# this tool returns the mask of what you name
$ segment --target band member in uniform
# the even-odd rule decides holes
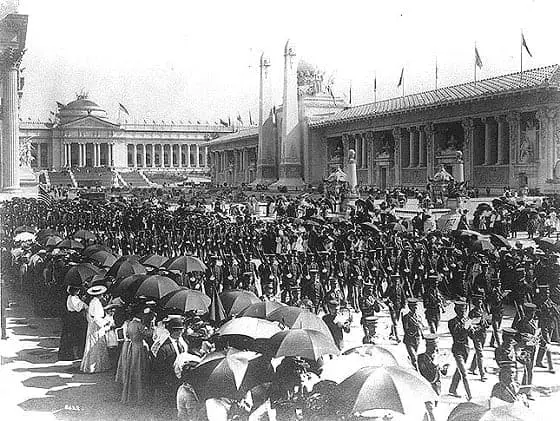
[[[452,318],[448,323],[449,330],[453,340],[452,353],[456,362],[457,366],[453,376],[449,391],[450,395],[457,397],[461,397],[457,392],[457,388],[460,380],[462,380],[467,396],[468,401],[472,398],[465,365],[468,359],[469,351],[468,339],[472,332],[471,322],[467,316],[467,305],[466,301],[458,300],[455,303],[455,309],[456,317]]]
[[[385,301],[388,305],[392,323],[391,330],[391,337],[398,342],[400,342],[397,330],[397,324],[400,318],[401,312],[405,302],[405,296],[399,274],[392,274],[390,277],[390,283],[384,296],[389,300]]]
[[[365,342],[365,338],[370,336],[368,333],[368,328],[364,323],[366,319],[371,321],[371,317],[374,317],[376,312],[382,311],[380,305],[378,301],[375,297],[373,291],[373,284],[368,283],[364,283],[364,284],[361,296],[359,300],[360,311],[362,316],[360,322],[363,328],[365,337],[363,338]],[[363,343],[369,343],[368,341]]]
[[[482,383],[487,380],[483,362],[483,356],[482,352],[486,338],[486,333],[489,323],[489,316],[487,315],[482,302],[483,296],[479,295],[472,295],[473,303],[473,308],[469,313],[469,317],[473,323],[472,328],[471,339],[472,339],[475,351],[469,370],[471,374],[476,374],[476,367],[478,366]]]
[[[418,299],[414,298],[410,298],[407,300],[410,311],[402,316],[402,322],[404,334],[403,343],[405,344],[409,357],[414,368],[418,371],[417,362],[417,353],[420,341],[422,337],[422,324],[416,311],[417,309]]]
[[[441,316],[441,311],[443,307],[444,300],[438,288],[439,275],[431,272],[428,276],[428,285],[423,297],[425,312],[425,316],[431,333],[436,333],[438,329]]]
[[[534,363],[539,330],[537,325],[537,321],[535,317],[536,313],[536,306],[532,303],[524,303],[524,316],[517,324],[519,343],[521,350],[516,359],[523,365],[524,371],[522,382],[523,385],[531,385],[532,383]],[[528,398],[531,399],[531,392],[528,393]]]
[[[490,343],[491,348],[495,345],[500,346],[500,339],[498,333],[500,329],[503,317],[503,299],[508,295],[502,289],[500,277],[495,275],[492,279],[492,284],[488,298],[489,310],[493,320],[491,321],[493,333]]]
[[[518,330],[511,328],[502,328],[502,341],[501,345],[496,348],[494,352],[496,362],[499,366],[501,362],[508,361],[517,362],[517,356],[515,346],[517,343]]]
[[[331,333],[335,343],[339,349],[343,349],[343,339],[344,333],[349,333],[350,329],[351,319],[343,320],[341,315],[339,313],[339,303],[333,300],[327,303],[328,310],[328,314],[323,316],[323,320],[329,329]]]
[[[418,355],[418,368],[420,373],[431,385],[437,395],[441,395],[441,374],[446,375],[448,370],[449,364],[440,365],[438,361],[439,357],[439,352],[437,341],[437,335],[431,333],[429,334],[425,334],[424,337],[426,344],[426,351]]]
[[[519,385],[516,380],[516,367],[514,362],[507,361],[503,361],[500,365],[499,382],[494,385],[490,396],[509,403],[513,403],[521,399],[519,395]]]
[[[549,285],[539,285],[538,309],[539,313],[539,326],[541,329],[541,339],[539,351],[538,351],[535,366],[542,368],[546,368],[543,363],[543,357],[546,355],[548,366],[548,371],[551,373],[555,373],[552,357],[552,354],[549,347],[554,327],[556,323],[560,318],[560,312],[557,305],[552,300],[550,297]]]

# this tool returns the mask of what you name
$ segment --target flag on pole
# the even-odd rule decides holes
[[[352,102],[352,84],[350,81],[349,92],[349,103],[351,106]]]
[[[123,112],[127,115],[130,115],[127,109],[123,104],[119,103],[119,110]]]
[[[436,56],[435,63],[435,89],[439,88],[438,87],[438,61]]]
[[[275,127],[277,123],[276,116],[276,108],[274,105],[271,112],[272,122]]]
[[[228,127],[231,127],[232,126],[231,121],[231,116],[228,116]]]
[[[226,127],[228,126],[228,122],[227,122],[224,120],[220,118],[219,121],[220,124]]]
[[[483,67],[483,64],[481,59],[477,48],[475,44],[475,63],[476,67],[481,68]]]
[[[532,54],[529,49],[526,42],[523,32],[522,31],[521,36],[522,47],[524,47],[527,53],[531,58],[532,56]]]
[[[253,122],[251,112],[249,109],[249,122],[250,126],[253,126]]]
[[[237,120],[240,124],[241,125],[243,126],[244,124],[241,116],[240,113],[238,113]]]
[[[404,75],[404,66],[401,70],[401,72],[399,80],[397,87],[401,87],[403,83]]]
[[[43,204],[44,205],[49,208],[52,207],[53,203],[53,199],[50,195],[44,188],[42,185],[39,185],[38,190],[38,202]]]
[[[57,101],[56,102],[57,106],[59,110],[65,107],[65,105]]]

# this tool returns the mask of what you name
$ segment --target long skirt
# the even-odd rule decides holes
[[[85,373],[96,373],[110,370],[111,364],[106,340],[105,331],[99,328],[95,322],[91,320],[88,324],[85,349],[81,364],[81,371]]]
[[[83,312],[67,311],[63,317],[62,322],[62,330],[58,355],[59,361],[72,361],[81,359],[84,353],[86,338],[87,322]]]
[[[122,385],[121,403],[137,403],[145,402],[151,393],[150,372],[150,362],[147,348],[140,343],[129,341],[125,341],[122,348],[118,364],[115,380]]]

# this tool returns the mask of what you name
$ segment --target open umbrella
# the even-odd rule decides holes
[[[91,260],[98,265],[102,267],[106,267],[107,268],[112,266],[117,260],[117,259],[113,254],[106,251],[100,250],[88,256],[90,260]]]
[[[112,295],[116,297],[118,296],[130,299],[132,297],[133,297],[136,290],[134,286],[142,281],[150,275],[144,274],[135,274],[133,275],[119,279],[113,286],[111,290]]]
[[[211,290],[210,292],[211,298],[211,302],[210,306],[208,310],[208,319],[214,323],[219,324],[226,320],[227,318],[222,302],[215,286],[210,286]]]
[[[61,237],[54,235],[53,236],[49,236],[42,239],[41,238],[40,244],[41,244],[47,247],[54,247],[63,240]]]
[[[170,293],[179,289],[179,286],[171,279],[167,277],[159,275],[152,275],[139,282],[132,285],[131,288],[135,288],[134,296],[144,296],[159,299]]]
[[[322,355],[339,355],[340,351],[335,344],[331,336],[328,336],[321,332],[310,329],[292,329],[288,330],[282,330],[263,343],[264,349],[267,354],[274,357],[298,357],[317,361]]]
[[[201,362],[190,373],[189,377],[190,383],[203,399],[227,397],[226,398],[238,399],[244,396],[252,388],[270,381],[273,376],[273,369],[269,361],[261,355],[251,351],[239,351],[231,348],[226,351],[214,352],[205,356]]]
[[[123,256],[116,261],[111,267],[107,273],[108,276],[112,276],[116,279],[124,278],[131,275],[138,274],[146,274],[146,269],[143,265],[139,263],[136,257],[132,256]]]
[[[167,257],[156,254],[149,254],[149,255],[143,257],[138,261],[142,264],[153,268],[161,268],[168,259]]]
[[[397,358],[387,349],[381,346],[370,344],[365,344],[363,345],[346,350],[342,353],[345,355],[357,355],[365,358],[374,363],[370,365],[380,366],[384,366],[399,365]]]
[[[96,239],[96,235],[92,233],[93,232],[87,230],[81,229],[74,233],[73,236],[74,239],[81,239],[85,242],[90,241],[95,241]]]
[[[423,413],[425,409],[425,402],[434,401],[438,399],[429,382],[414,371],[396,366],[378,366],[362,368],[342,382],[338,388],[337,403],[344,413],[352,414],[381,409],[389,410],[408,415]]]
[[[108,247],[104,245],[98,244],[92,244],[88,246],[83,250],[83,256],[88,256],[98,251],[105,251],[110,253],[114,252]]]
[[[16,234],[13,240],[15,242],[21,242],[30,241],[34,241],[36,238],[35,234],[28,232],[23,232]]]
[[[42,241],[47,238],[51,236],[55,236],[62,237],[60,233],[55,230],[51,228],[44,228],[46,229],[42,229],[37,232],[36,237],[38,241]]]
[[[371,222],[365,222],[360,224],[361,228],[378,233],[382,232],[381,231],[379,227],[373,223]]]
[[[490,234],[489,238],[491,242],[495,247],[499,249],[502,248],[510,249],[511,245],[509,241],[501,235],[497,234]]]
[[[211,303],[211,298],[199,291],[182,287],[178,289],[170,292],[161,299],[160,304],[163,308],[174,308],[182,310],[185,313],[191,311],[206,313]]]
[[[17,227],[14,231],[14,235],[17,234],[24,232],[35,233],[36,229],[33,227],[24,225]]]
[[[85,246],[80,242],[73,239],[69,239],[67,238],[56,244],[56,247],[62,249],[67,249],[82,250]]]
[[[181,256],[170,259],[162,266],[169,270],[176,270],[184,274],[192,272],[203,272],[207,270],[207,266],[198,258],[194,256]]]
[[[100,274],[101,270],[92,264],[90,263],[82,263],[80,264],[71,266],[65,275],[64,280],[67,285],[80,286],[84,284],[87,280],[95,275]]]
[[[231,335],[248,337],[254,339],[268,339],[282,330],[279,325],[279,323],[261,319],[249,317],[237,317],[227,322],[218,329],[217,333],[221,336],[226,336]]]
[[[257,303],[261,301],[255,294],[249,291],[241,290],[228,290],[230,291],[225,291],[220,294],[220,299],[227,316],[230,317],[234,315],[238,315],[241,311],[248,307],[252,304]]]
[[[262,319],[268,319],[268,318],[272,312],[283,306],[283,305],[277,302],[273,301],[265,301],[252,304],[240,312],[238,316],[250,317]]]
[[[320,376],[322,380],[326,380],[333,381],[337,383],[340,383],[355,373],[360,369],[366,367],[375,366],[370,359],[364,357],[357,354],[352,354],[348,355],[341,355],[325,362],[321,369],[321,374]]]
[[[470,402],[465,402],[459,404],[452,410],[447,419],[447,421],[530,421],[537,420],[537,416],[522,404],[518,403],[503,405],[490,409],[486,406],[484,406]]]
[[[273,321],[278,321],[293,329],[313,329],[323,333],[330,338],[331,334],[330,331],[322,319],[309,311],[298,307],[286,306],[282,306],[271,313],[267,319]]]
[[[560,250],[560,241],[557,241],[551,238],[544,237],[543,239],[542,237],[540,238],[535,239],[535,242],[539,248],[543,251],[548,252],[559,252]]]

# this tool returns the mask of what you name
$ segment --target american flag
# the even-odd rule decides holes
[[[50,194],[48,193],[42,185],[39,185],[38,196],[38,202],[43,204],[44,205],[49,208],[52,207],[54,201]]]

